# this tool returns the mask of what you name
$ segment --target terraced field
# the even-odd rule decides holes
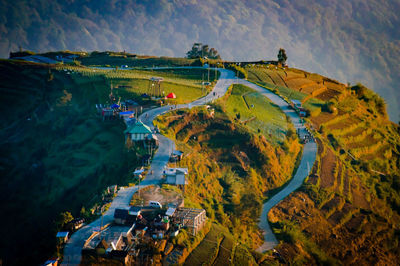
[[[326,101],[340,94],[340,92],[344,90],[345,86],[337,82],[316,74],[312,74],[296,69],[287,69],[283,70],[280,68],[268,67],[255,67],[247,68],[249,75],[249,81],[264,83],[275,86],[279,93],[291,99],[303,100],[308,95],[312,95],[319,100]],[[299,95],[295,92],[304,94],[299,97]],[[290,89],[289,93],[284,91]]]
[[[221,226],[213,223],[209,232],[196,248],[192,251],[186,260],[184,265],[225,265],[231,260],[234,247],[234,241],[233,237],[226,229]]]

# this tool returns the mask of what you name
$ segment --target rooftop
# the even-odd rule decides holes
[[[150,127],[149,127],[140,121],[139,121],[134,124],[128,127],[128,129],[123,132],[126,134],[152,134]]]
[[[68,231],[60,231],[62,232],[58,232],[56,236],[57,237],[64,237],[62,238],[67,237],[68,237],[69,233]]]
[[[165,170],[165,174],[168,175],[184,174],[187,175],[188,173],[188,168],[168,168]]]
[[[126,209],[115,209],[114,216],[114,218],[121,219],[126,219],[128,216],[128,210]]]
[[[179,208],[175,211],[174,218],[187,219],[191,219],[196,217],[206,211],[204,209],[186,208]]]
[[[132,227],[128,226],[110,226],[105,229],[99,234],[93,238],[90,242],[86,244],[84,248],[95,249],[102,240],[106,242],[108,247],[112,246],[112,242],[115,246],[117,246],[119,238],[122,236],[126,236],[127,234],[131,232],[133,225]]]

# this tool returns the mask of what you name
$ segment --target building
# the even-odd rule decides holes
[[[132,120],[133,117],[134,119],[135,112],[133,111],[123,111],[125,112],[120,112],[119,114],[120,118],[122,118],[127,125],[128,123],[128,121]]]
[[[178,185],[185,185],[187,184],[187,180],[186,177],[188,174],[188,169],[186,168],[167,168],[164,172],[166,179],[165,183],[167,184]]]
[[[173,162],[180,161],[183,157],[183,152],[178,150],[174,150],[171,155],[170,157],[170,161]]]
[[[152,133],[151,128],[146,125],[140,121],[137,121],[136,123],[130,126],[124,131],[125,135],[133,141],[142,141],[146,140],[146,136],[151,135]]]
[[[125,224],[128,220],[129,213],[127,209],[115,209],[114,214],[114,220],[116,224],[121,224],[119,225]]]
[[[68,241],[69,233],[68,231],[62,231],[58,232],[56,236],[58,240],[59,239],[62,243],[66,243]]]
[[[187,228],[189,233],[196,235],[202,228],[204,226],[207,219],[206,215],[206,211],[204,209],[184,208],[177,208],[171,219],[173,223],[178,224],[179,224],[185,228]]]

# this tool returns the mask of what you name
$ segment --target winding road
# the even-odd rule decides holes
[[[279,243],[272,231],[268,221],[268,214],[271,209],[295,190],[300,187],[304,180],[308,175],[315,161],[317,153],[317,144],[314,142],[309,142],[304,145],[301,161],[295,175],[285,187],[266,202],[263,205],[262,212],[260,217],[259,228],[262,229],[264,238],[264,243],[256,250],[262,253],[275,247]],[[295,128],[299,133],[301,139],[308,133],[299,116],[282,98],[268,90],[255,84],[239,78],[238,82],[255,90],[271,100],[274,103],[290,118]]]
[[[81,252],[85,242],[92,234],[96,229],[113,221],[113,216],[115,208],[128,208],[131,199],[134,193],[138,190],[138,186],[133,187],[121,188],[108,210],[101,217],[74,233],[65,246],[64,251],[64,256],[62,265],[79,265],[81,261]],[[278,244],[278,243],[268,223],[267,216],[269,210],[302,184],[303,180],[308,176],[309,169],[315,161],[317,148],[315,143],[308,143],[304,145],[303,156],[299,167],[295,175],[287,186],[281,191],[266,202],[263,207],[259,225],[263,232],[265,242],[256,250],[262,252],[271,249]],[[193,107],[203,105],[216,99],[224,95],[229,87],[235,83],[243,84],[256,90],[276,104],[290,117],[296,129],[300,129],[300,135],[303,136],[306,132],[304,127],[301,123],[299,117],[293,110],[289,108],[289,105],[278,96],[266,89],[242,79],[237,79],[232,71],[222,69],[218,69],[221,75],[212,91],[207,95],[188,104],[182,104],[175,106],[176,109]],[[174,142],[161,134],[157,134],[159,141],[159,147],[152,161],[149,172],[141,183],[141,186],[145,186],[160,183],[162,178],[162,173],[175,146]],[[157,116],[170,111],[172,106],[165,106],[146,111],[139,118],[142,122],[154,130],[153,121]]]

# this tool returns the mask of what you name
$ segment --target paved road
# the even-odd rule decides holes
[[[113,216],[115,208],[128,208],[131,199],[134,193],[138,190],[138,186],[121,189],[116,197],[113,201],[108,211],[103,214],[103,217],[98,219],[74,233],[64,248],[64,259],[62,265],[79,265],[81,260],[81,251],[86,240],[90,237],[92,233],[102,225],[105,225],[113,221]],[[160,184],[162,177],[162,173],[169,159],[171,153],[174,149],[175,145],[173,141],[160,134],[156,134],[159,140],[159,147],[152,161],[149,172],[141,183],[141,187],[153,184]],[[221,75],[212,92],[206,96],[189,104],[182,104],[177,106],[177,108],[191,108],[195,106],[199,106],[204,104],[224,95],[227,89],[234,79],[234,73],[228,70],[220,69]],[[153,129],[154,129],[153,120],[158,116],[171,110],[171,106],[164,106],[150,110],[142,114],[139,118],[144,123]]]
[[[295,190],[300,187],[304,180],[308,175],[315,161],[317,152],[317,146],[315,142],[309,142],[304,145],[302,159],[295,175],[286,187],[266,202],[263,205],[262,213],[260,217],[259,227],[263,230],[264,242],[256,251],[264,252],[273,248],[278,244],[278,242],[270,227],[268,220],[268,214],[272,207],[273,207]],[[268,90],[247,81],[239,79],[238,82],[251,88],[259,92],[263,95],[268,98],[280,108],[290,118],[296,129],[299,129],[301,139],[307,133],[306,129],[302,124],[300,118],[294,110],[290,108],[288,104],[280,97]]]
[[[117,208],[127,208],[133,194],[137,191],[138,186],[123,189],[119,191],[117,196],[113,201],[108,211],[100,218],[74,233],[64,248],[64,260],[62,265],[79,265],[81,260],[81,251],[85,241],[93,232],[97,228],[102,224],[112,223],[114,210]],[[307,143],[304,148],[302,160],[294,178],[290,182],[287,187],[273,197],[264,204],[260,221],[259,226],[264,232],[265,243],[257,250],[263,252],[277,245],[277,241],[270,228],[267,219],[267,215],[270,209],[280,201],[301,185],[304,179],[308,174],[308,166],[312,166],[315,160],[316,154],[316,143]],[[235,78],[233,71],[223,69],[219,69],[221,75],[213,90],[208,95],[189,104],[181,104],[176,106],[177,109],[184,108],[190,108],[210,102],[224,95],[230,85],[234,83],[240,83],[250,87],[260,92],[280,107],[292,120],[296,129],[299,128],[302,137],[305,133],[305,129],[300,122],[300,119],[294,111],[290,109],[287,103],[283,101],[280,97],[265,89],[247,81]],[[159,141],[159,146],[151,164],[149,173],[140,185],[145,186],[153,184],[160,184],[162,177],[162,172],[168,161],[171,153],[175,147],[174,142],[161,134],[157,134]],[[172,106],[162,106],[148,111],[140,116],[141,121],[153,129],[153,121],[157,116],[170,111]]]
[[[79,265],[81,260],[81,252],[85,242],[91,235],[95,229],[99,229],[101,225],[105,225],[113,221],[113,216],[115,208],[127,207],[129,206],[130,200],[135,192],[137,191],[137,187],[131,187],[127,188],[122,188],[118,193],[111,204],[110,208],[103,214],[103,217],[98,219],[74,233],[65,246],[64,251],[64,257],[62,265]]]

